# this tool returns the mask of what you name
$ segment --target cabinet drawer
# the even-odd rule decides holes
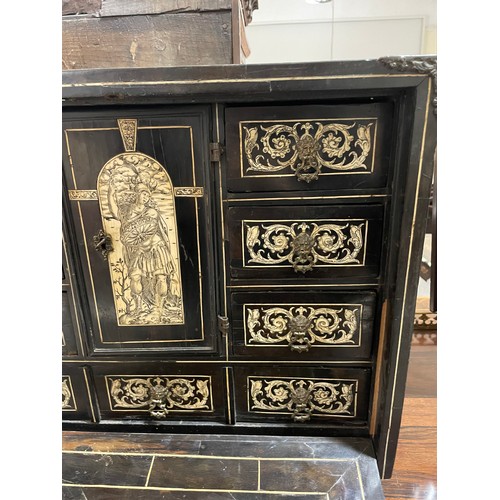
[[[231,278],[244,280],[277,279],[298,282],[317,279],[327,279],[332,282],[338,279],[354,280],[360,278],[377,277],[379,273],[383,223],[383,205],[358,206],[353,204],[340,206],[284,206],[262,207],[228,207],[228,216],[230,271]]]
[[[231,294],[231,316],[230,320],[234,355],[262,359],[287,359],[298,361],[320,359],[327,360],[366,360],[371,356],[376,299],[376,292],[351,293],[347,292],[329,292],[296,291],[292,292],[244,292]]]
[[[92,403],[90,400],[90,391],[89,378],[88,374],[83,367],[70,366],[64,365],[62,373],[62,408],[63,420],[83,420],[96,421],[96,417]]]
[[[228,172],[227,177],[227,187],[229,192],[275,191],[356,190],[387,186],[392,116],[392,106],[389,102],[351,105],[325,105],[281,106],[230,108],[226,110],[226,137]]]
[[[348,424],[352,423],[361,424],[366,423],[368,418],[369,393],[371,369],[340,368],[284,367],[269,366],[260,368],[247,367],[238,367],[235,371],[236,397],[236,412],[238,421],[264,421],[289,422],[303,425],[323,423]]]
[[[192,420],[201,418],[207,418],[212,421],[223,421],[226,413],[225,404],[225,379],[222,369],[215,367],[204,367],[199,365],[186,367],[156,363],[131,364],[117,366],[93,367],[100,410],[102,419],[148,420],[154,421],[171,420]]]

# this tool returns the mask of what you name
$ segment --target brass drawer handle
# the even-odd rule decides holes
[[[158,385],[151,387],[150,391],[149,412],[152,417],[156,419],[162,419],[167,417],[168,411],[166,407],[168,398],[170,394],[170,390],[166,388]]]
[[[320,144],[311,135],[306,134],[299,139],[296,146],[298,157],[298,162],[294,169],[297,180],[309,183],[313,180],[317,180],[321,170],[321,165],[318,160],[318,153],[320,149]]]
[[[313,251],[315,244],[315,240],[305,229],[304,225],[302,225],[300,233],[296,235],[291,244],[293,250],[292,259],[292,265],[295,271],[304,273],[312,269],[316,261]]]
[[[291,402],[293,407],[293,411],[292,418],[294,422],[301,423],[305,422],[309,420],[312,412],[311,403],[312,394],[310,389],[306,389],[303,383],[297,387],[291,392]]]
[[[95,250],[101,253],[104,260],[107,260],[109,253],[113,251],[112,240],[110,236],[105,233],[103,229],[100,229],[97,234],[93,236],[93,241]]]
[[[300,353],[309,351],[310,347],[310,341],[308,337],[308,331],[311,326],[311,320],[302,314],[302,313],[290,319],[288,325],[290,334],[288,347],[289,346],[291,351]],[[299,307],[299,311],[303,310]]]

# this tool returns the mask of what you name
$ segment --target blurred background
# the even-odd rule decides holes
[[[258,7],[253,13],[253,20],[247,27],[246,32],[250,53],[245,61],[249,64],[261,63],[368,59],[391,55],[405,55],[436,54],[436,0],[278,0],[259,0]]]

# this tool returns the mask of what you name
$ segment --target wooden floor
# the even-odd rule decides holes
[[[393,475],[391,479],[382,481],[383,489],[387,499],[435,500],[437,496],[437,395],[436,372],[437,365],[436,354],[437,346],[423,346],[412,346],[401,430]]]
[[[268,438],[251,437],[241,439],[225,436],[218,439],[213,436],[164,436],[162,443],[153,435],[144,434],[139,439],[124,435],[64,432],[63,437],[63,475],[65,485],[63,499],[191,499],[202,500],[231,498],[241,500],[285,498],[320,500],[325,499],[374,500],[383,498],[379,483],[362,482],[361,477],[370,478],[376,475],[375,461],[371,456],[371,446],[368,439],[336,439],[336,450],[344,450],[345,456],[332,458],[329,454],[332,446],[323,442],[326,438],[289,438],[270,442]],[[393,478],[381,482],[386,499],[436,500],[436,346],[413,345],[411,354],[401,432]],[[188,474],[195,482],[189,491],[182,490]],[[227,487],[229,477],[233,493],[226,496],[221,492]],[[107,485],[106,488],[77,486],[80,482],[86,485]],[[242,482],[238,491],[234,491],[236,477]],[[318,468],[324,473],[317,475]]]

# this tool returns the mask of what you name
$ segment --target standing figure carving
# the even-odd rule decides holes
[[[151,325],[182,324],[184,320],[173,188],[169,176],[160,164],[148,156],[135,152],[122,154],[113,158],[103,167],[98,180],[98,189],[101,212],[106,232],[112,236],[114,250],[110,255],[110,265],[118,323],[122,325]]]

